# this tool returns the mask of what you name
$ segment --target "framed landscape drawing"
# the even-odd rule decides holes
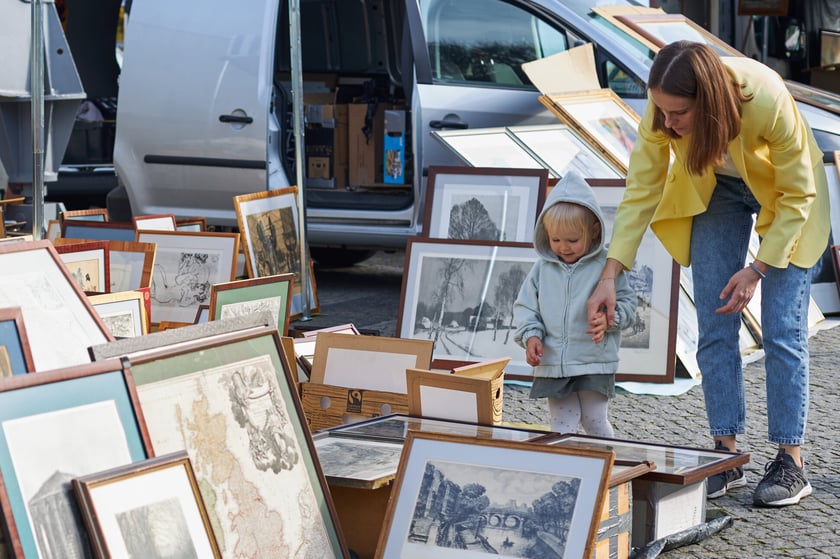
[[[462,364],[506,357],[512,358],[506,370],[508,379],[517,376],[530,379],[532,371],[525,358],[525,350],[513,341],[512,307],[521,286],[537,257],[532,245],[525,243],[499,243],[427,238],[409,238],[407,244],[400,306],[396,327],[398,337],[431,341],[434,345],[433,368],[448,369]]]
[[[298,398],[297,385],[283,351],[275,324],[168,347],[131,356],[132,372],[154,450],[158,455],[187,449],[223,557],[309,557],[350,559],[337,522],[331,499]],[[183,327],[195,329],[213,324]]]
[[[35,370],[41,371],[90,362],[88,348],[114,339],[73,278],[49,240],[25,242],[0,243],[0,268],[3,272],[0,276],[0,307],[20,307],[26,327]]]
[[[90,557],[91,553],[79,511],[69,486],[73,478],[146,459],[151,453],[144,424],[128,374],[118,359],[12,377],[0,384],[0,476],[0,498],[8,535],[6,543],[13,557]]]
[[[245,246],[246,266],[249,277],[255,278],[288,273],[294,273],[294,287],[290,309],[290,319],[295,319],[302,315],[304,309],[302,292],[300,236],[300,226],[298,222],[297,187],[286,188],[237,196],[233,199],[239,227]],[[307,287],[309,295],[309,310],[318,311],[317,293],[311,259],[307,259],[310,264],[306,274]]]
[[[68,244],[63,244],[56,246],[56,250],[69,270],[72,277],[83,291],[87,293],[106,293],[110,290],[109,267],[109,256],[108,241],[92,241]]]
[[[151,286],[151,281],[154,263],[156,247],[155,243],[139,243],[131,241],[109,241],[109,269],[111,292],[122,292]]]
[[[495,241],[532,242],[535,221],[545,199],[548,176],[548,171],[544,169],[514,169],[432,166],[428,170],[423,234],[427,237]]]
[[[165,231],[137,231],[135,242],[156,243],[156,248],[151,293],[152,323],[167,322],[193,323],[198,307],[202,304],[209,304],[211,285],[234,280],[240,235],[236,233]]]
[[[3,366],[0,370],[0,377],[6,377],[30,372],[34,372],[35,368],[23,319],[23,315],[20,307],[0,308],[0,346],[4,355]]]
[[[179,451],[159,457],[75,478],[72,483],[90,536],[98,557],[141,557],[154,555],[154,550],[165,549],[168,557],[222,558],[221,557],[187,452]]]
[[[515,140],[525,146],[547,165],[553,176],[561,178],[573,169],[586,178],[624,178],[622,171],[567,125],[559,124],[509,127],[506,130]]]
[[[102,320],[116,338],[137,337],[148,333],[146,313],[143,293],[136,291],[120,292],[96,295],[92,295],[88,298]]]
[[[275,317],[278,330],[284,337],[288,334],[289,318],[289,311],[294,275],[290,273],[251,279],[239,280],[211,285],[211,290],[208,316],[210,320],[216,320],[233,317],[248,315],[262,311],[267,311]]]
[[[467,165],[478,167],[500,168],[546,169],[546,165],[508,134],[505,128],[485,128],[481,129],[431,131],[431,134]]]
[[[557,446],[473,438],[454,435],[408,432],[376,552],[376,559],[424,559],[431,557],[446,559],[463,559],[486,555],[479,552],[490,546],[500,558],[542,557],[537,534],[542,531],[552,541],[553,557],[579,559],[591,556],[613,460],[613,452],[584,449],[563,449]],[[519,513],[508,517],[504,524],[488,512],[497,508],[514,509]],[[449,503],[443,510],[434,504],[444,499]],[[524,529],[512,530],[508,522],[514,522]]]

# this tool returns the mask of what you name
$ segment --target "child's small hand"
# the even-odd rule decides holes
[[[543,348],[541,340],[537,336],[532,336],[527,340],[526,347],[526,360],[529,365],[536,366],[540,364],[543,353]]]
[[[602,342],[605,337],[605,333],[608,328],[606,312],[600,311],[595,315],[594,315],[590,321],[590,328],[585,332],[592,335],[592,341],[597,344]]]

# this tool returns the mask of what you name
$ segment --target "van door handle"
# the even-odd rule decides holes
[[[455,115],[446,115],[443,120],[433,120],[429,122],[429,126],[433,129],[469,129],[469,124],[463,121]]]
[[[251,124],[253,121],[253,117],[247,116],[236,115],[228,114],[224,114],[219,116],[219,121],[223,123],[232,123]]]

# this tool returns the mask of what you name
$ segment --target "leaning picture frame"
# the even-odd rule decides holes
[[[506,357],[512,358],[506,370],[507,378],[532,379],[532,368],[526,363],[525,350],[513,340],[512,307],[522,284],[537,258],[537,254],[530,243],[503,243],[414,237],[407,241],[401,297],[396,326],[397,337],[433,341],[433,368],[447,370],[464,364]]]
[[[176,231],[178,228],[174,214],[169,213],[167,214],[151,214],[131,217],[135,230],[154,231]]]
[[[0,378],[20,374],[34,372],[35,369],[22,312],[19,306],[0,308],[0,346],[3,350],[5,356],[4,365],[0,373]],[[8,367],[4,366],[7,360]]]
[[[718,38],[683,14],[657,13],[634,13],[616,15],[614,20],[621,29],[656,51],[670,43],[679,40],[686,40],[707,44],[718,56],[727,56],[744,57],[743,53]]]
[[[111,292],[119,292],[151,287],[151,282],[155,257],[156,245],[152,243],[141,243],[130,241],[109,241],[109,269]]]
[[[73,278],[85,293],[106,293],[110,291],[109,246],[108,241],[90,241],[86,242],[60,244],[56,245],[56,250],[69,270]]]
[[[507,168],[517,168],[539,170],[549,168],[546,164],[520,143],[510,136],[504,127],[458,130],[432,130],[430,134],[462,161],[468,165],[476,167],[509,169]],[[560,177],[551,172],[552,178]]]
[[[188,454],[183,450],[72,479],[72,486],[97,557],[102,559],[112,557],[139,557],[151,554],[151,550],[165,548],[174,556],[212,558],[222,558],[219,550]]]
[[[225,557],[244,554],[246,549],[259,549],[262,554],[273,557],[349,557],[298,396],[297,384],[281,345],[279,333],[273,324],[131,355],[132,372],[154,451],[161,454],[187,449],[222,553]],[[211,326],[213,322],[197,326],[186,326],[182,330]]]
[[[494,404],[488,379],[463,376],[444,372],[410,368],[405,371],[408,394],[408,414],[414,416],[441,419],[449,419],[491,426],[494,422]]]
[[[82,220],[65,220],[61,222],[61,237],[66,239],[73,238],[91,240],[108,240],[131,241],[135,241],[135,230],[132,222]]]
[[[428,170],[423,228],[423,236],[427,237],[495,241],[532,242],[536,218],[544,203],[549,173],[546,169],[506,169],[475,167],[430,166]]]
[[[288,335],[289,321],[289,310],[293,288],[294,275],[290,273],[251,279],[238,280],[210,285],[209,319],[214,320],[247,315],[262,311],[267,311],[276,318],[276,324],[279,332],[284,336]]]
[[[255,278],[287,273],[295,273],[294,286],[290,309],[290,319],[294,320],[302,316],[304,307],[301,271],[300,228],[297,203],[298,189],[294,186],[285,188],[235,196],[233,200],[238,223],[244,245],[246,269],[249,277]],[[306,274],[310,311],[318,311],[318,298],[313,268],[311,259],[307,259],[310,264]]]
[[[127,338],[140,336],[148,334],[146,311],[143,293],[138,291],[126,291],[88,296],[89,300],[102,320],[115,338]]]
[[[90,557],[89,544],[72,493],[61,488],[68,488],[72,478],[145,459],[151,455],[148,437],[129,373],[120,359],[12,377],[0,384],[0,423],[3,435],[0,439],[0,497],[7,537],[6,543],[12,557],[49,557],[48,551],[60,550],[62,556]]]
[[[475,554],[471,546],[489,545],[503,558],[525,557],[529,548],[537,549],[537,534],[545,532],[558,551],[552,556],[566,559],[591,557],[613,461],[613,452],[584,449],[571,449],[546,445],[430,433],[408,432],[376,552],[375,559],[417,559],[431,557],[446,559],[467,559]],[[481,521],[482,512],[453,496],[458,494],[473,495],[485,508],[514,506],[533,511],[529,517],[533,530],[518,532],[515,547],[502,530],[493,529],[492,523]],[[447,495],[453,495],[452,508],[442,511],[433,505]]]
[[[156,243],[151,294],[152,324],[171,322],[192,323],[200,304],[209,304],[211,285],[234,280],[240,237],[237,233],[171,231],[136,231],[135,242]]]
[[[75,220],[90,221],[105,222],[109,221],[108,212],[106,208],[88,208],[90,209],[72,210],[68,210],[59,212],[58,217],[59,221],[62,222],[68,220]]]
[[[0,268],[5,271],[0,276],[0,308],[20,306],[23,315],[35,370],[42,371],[91,362],[87,351],[90,346],[113,341],[113,337],[89,302],[87,297],[75,281],[50,240],[0,243]]]

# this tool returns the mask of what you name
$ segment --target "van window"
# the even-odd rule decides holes
[[[540,58],[568,49],[568,42],[565,34],[550,26],[532,14],[499,0],[425,0],[421,2],[425,19],[425,31],[432,69],[433,80],[437,82],[464,83],[479,83],[487,85],[530,87],[530,82],[520,67],[522,63]]]

